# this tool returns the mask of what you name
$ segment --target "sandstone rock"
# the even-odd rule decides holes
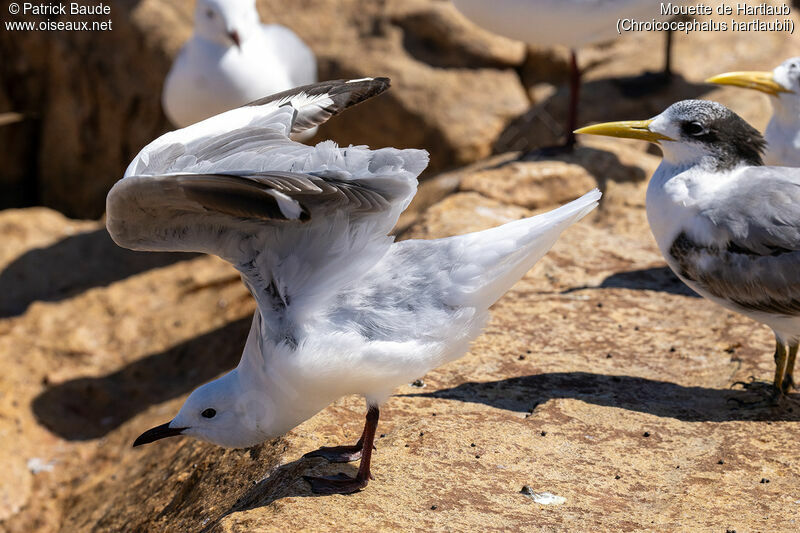
[[[447,68],[474,68],[478,67],[513,68],[522,65],[526,58],[525,44],[489,32],[477,26],[460,14],[451,2],[431,2],[427,0],[416,0],[399,3],[397,10],[392,16],[392,21],[404,30],[405,47],[425,63]]]

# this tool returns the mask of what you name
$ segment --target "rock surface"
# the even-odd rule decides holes
[[[301,475],[352,472],[355,467],[301,457],[322,445],[355,441],[360,433],[364,407],[361,398],[345,397],[283,437],[247,450],[225,450],[196,441],[171,439],[133,450],[129,444],[142,431],[172,417],[189,391],[237,363],[254,304],[229,266],[214,258],[197,256],[157,257],[129,252],[122,272],[99,223],[71,221],[43,208],[0,212],[0,228],[9,241],[0,261],[4,274],[36,258],[43,278],[78,267],[89,272],[116,271],[100,284],[78,279],[62,282],[55,296],[40,287],[16,291],[0,322],[0,347],[6,370],[0,377],[0,467],[6,475],[0,489],[0,528],[4,531],[177,530],[181,531],[398,530],[793,530],[800,519],[799,464],[791,444],[799,438],[797,398],[778,409],[740,409],[730,400],[744,397],[730,385],[751,375],[768,380],[772,371],[770,330],[696,297],[666,270],[645,223],[643,174],[650,171],[658,158],[620,144],[604,157],[563,157],[564,181],[552,191],[567,199],[598,183],[606,191],[601,209],[567,232],[546,257],[494,306],[489,326],[464,358],[421,377],[425,386],[402,385],[382,409],[372,481],[364,491],[350,496],[312,497]],[[401,238],[435,238],[491,227],[533,213],[527,207],[546,208],[541,180],[518,179],[515,193],[491,194],[489,183],[545,174],[553,162],[498,163],[498,158],[451,176],[461,188],[421,212]],[[564,503],[544,505],[519,492],[526,486],[533,492],[553,494],[538,501]],[[626,163],[608,176],[608,156]]]

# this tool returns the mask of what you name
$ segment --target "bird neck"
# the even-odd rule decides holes
[[[282,435],[323,409],[337,397],[318,393],[321,389],[304,374],[300,354],[293,352],[293,348],[284,343],[276,344],[265,337],[261,327],[261,313],[256,311],[240,362],[235,370],[242,395],[241,399],[243,412],[254,413],[256,427],[265,439]]]
[[[695,167],[702,170],[713,171],[718,165],[717,157],[713,154],[707,152],[693,145],[676,142],[663,142],[661,146],[663,154],[663,159],[654,177],[659,176],[663,179],[681,174],[686,171]]]
[[[194,53],[223,55],[230,49],[235,48],[228,40],[220,38],[217,36],[209,36],[195,31],[190,41],[194,46]]]
[[[770,99],[773,110],[773,114],[770,123],[768,127],[772,128],[776,127],[784,131],[790,130],[795,131],[799,130],[800,120],[800,97],[794,94],[781,94],[780,96]]]

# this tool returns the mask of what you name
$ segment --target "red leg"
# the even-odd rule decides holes
[[[571,149],[576,144],[576,137],[573,131],[577,129],[579,101],[581,84],[581,73],[578,66],[576,53],[573,49],[571,52],[570,77],[570,97],[567,127],[567,137],[565,143],[565,147]]]
[[[663,74],[664,78],[668,81],[672,76],[672,54],[673,32],[672,30],[667,30],[665,40],[666,38],[665,47],[665,54]]]
[[[312,492],[319,494],[347,494],[355,492],[365,487],[371,477],[370,470],[370,464],[376,430],[379,417],[379,410],[377,406],[370,406],[367,413],[364,431],[360,440],[362,444],[361,453],[361,462],[356,476],[352,478],[342,473],[335,476],[323,477],[304,476],[304,479],[310,483]]]

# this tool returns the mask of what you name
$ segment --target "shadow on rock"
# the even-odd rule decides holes
[[[358,462],[352,463],[329,463],[325,460],[320,458],[308,458],[302,457],[294,461],[282,465],[275,469],[265,478],[255,484],[239,497],[233,506],[224,513],[215,521],[207,525],[200,533],[214,531],[221,520],[226,516],[267,506],[278,500],[290,497],[329,497],[328,495],[312,493],[308,482],[303,479],[303,475],[334,475],[340,472],[352,477],[356,475]]]
[[[197,254],[139,252],[123,249],[113,242],[106,229],[102,228],[95,231],[81,233],[66,238],[48,247],[32,249],[11,262],[0,274],[0,319],[23,314],[30,304],[36,301],[58,301],[75,295],[94,287],[104,286],[148,270],[162,267],[195,257]]]
[[[492,166],[488,166],[483,170],[494,170],[518,163],[549,161],[561,161],[583,167],[596,180],[598,188],[605,190],[608,182],[641,182],[649,178],[646,172],[640,167],[623,163],[615,153],[592,147],[581,145],[577,145],[571,152],[558,151],[549,155],[547,150],[530,152],[512,153],[508,154]]]
[[[800,408],[790,405],[800,400],[800,395],[793,395],[776,408],[743,408],[738,406],[738,401],[751,402],[758,399],[751,393],[741,390],[687,387],[672,383],[636,377],[593,374],[582,372],[560,372],[520,377],[482,383],[470,382],[452,388],[426,393],[405,395],[456,400],[465,402],[478,403],[517,412],[532,411],[539,405],[551,399],[570,398],[597,405],[619,408],[692,422],[720,422],[741,420],[758,421],[800,421]]]
[[[655,267],[643,269],[616,273],[608,277],[598,286],[587,286],[573,287],[563,291],[562,294],[570,293],[583,290],[592,289],[622,288],[633,290],[648,290],[699,298],[697,294],[676,276],[669,267]]]
[[[68,440],[86,440],[102,437],[139,413],[154,405],[173,399],[190,391],[236,365],[240,357],[251,321],[249,317],[229,324],[162,352],[140,359],[109,375],[98,377],[82,377],[51,386],[32,401],[32,409],[38,421],[52,432]]]
[[[626,87],[632,78],[608,78],[587,82],[582,85],[578,127],[592,123],[623,120],[645,119],[657,115],[674,102],[687,99],[696,99],[713,89],[710,85],[701,83],[692,83],[676,74],[662,89],[645,97],[628,97]],[[562,86],[551,96],[539,102],[523,115],[511,121],[506,128],[498,137],[493,148],[494,153],[515,152],[528,152],[542,147],[556,145],[564,134],[563,125],[566,119],[569,99],[568,87]]]

